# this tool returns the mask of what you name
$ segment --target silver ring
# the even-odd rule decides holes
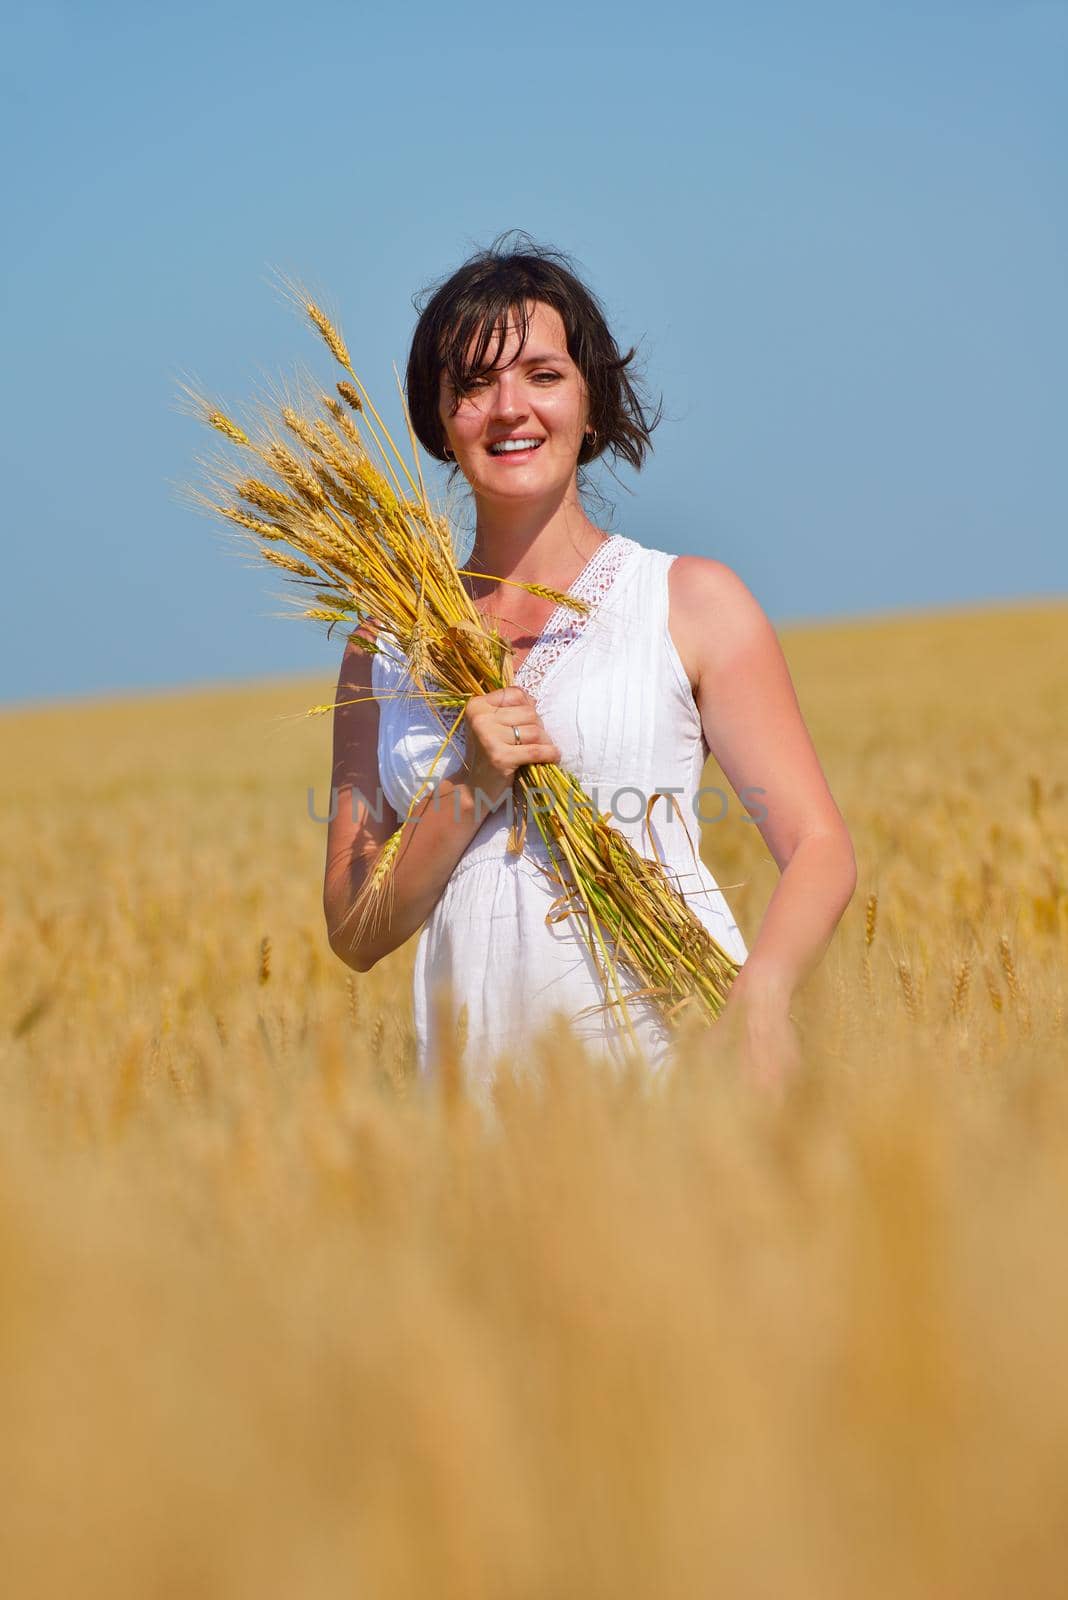
[[[518,726],[513,725],[513,732],[516,745],[517,744],[521,744],[521,732]]]

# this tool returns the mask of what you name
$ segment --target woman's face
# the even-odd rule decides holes
[[[519,359],[512,364],[519,345],[519,331],[514,321],[508,323],[506,340],[495,368],[474,378],[472,389],[461,398],[456,414],[451,414],[454,395],[446,373],[439,379],[439,412],[448,444],[475,494],[492,499],[514,500],[553,495],[565,490],[574,476],[588,416],[587,388],[579,369],[568,354],[565,329],[559,311],[541,302],[533,302],[525,346]],[[492,447],[502,440],[537,441],[536,447],[495,452]]]

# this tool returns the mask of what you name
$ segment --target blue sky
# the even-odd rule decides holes
[[[309,362],[330,378],[329,359],[267,281],[275,265],[314,285],[338,307],[360,377],[397,417],[392,362],[403,370],[418,292],[504,228],[518,227],[569,252],[605,305],[621,346],[637,342],[648,387],[665,402],[650,465],[603,475],[594,520],[657,547],[718,557],[741,574],[776,623],[1066,593],[1065,381],[1068,366],[1067,5],[1010,3],[666,4],[375,6],[186,3],[172,13],[135,4],[37,4],[4,7],[0,27],[4,177],[3,409],[5,576],[0,623],[0,699],[12,702],[335,668],[342,644],[283,611],[284,584],[236,555],[212,522],[192,514],[174,494],[212,438],[175,407],[177,374],[191,374],[239,412],[267,380]]]

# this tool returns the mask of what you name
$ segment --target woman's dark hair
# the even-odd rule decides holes
[[[503,349],[510,312],[517,313],[520,341],[515,360],[526,342],[529,326],[528,301],[539,301],[557,309],[563,321],[569,354],[584,377],[589,397],[589,425],[597,431],[593,443],[584,437],[577,460],[580,467],[609,450],[639,470],[652,447],[650,435],[661,418],[661,407],[648,418],[637,387],[627,370],[635,355],[635,346],[621,356],[598,299],[580,280],[564,252],[536,244],[523,230],[507,230],[443,281],[420,292],[412,302],[419,315],[408,357],[405,390],[415,433],[428,453],[444,462],[446,439],[439,415],[439,378],[444,370],[457,397],[467,392],[471,379],[496,365]],[[495,354],[487,361],[489,342],[496,329]],[[478,337],[469,363],[465,354],[474,335]],[[518,248],[505,245],[511,233],[520,241]]]

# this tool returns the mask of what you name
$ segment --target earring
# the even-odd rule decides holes
[[[451,449],[447,445],[443,447],[443,452],[447,460],[453,458],[453,453]]]
[[[595,429],[587,429],[585,432],[585,437],[591,445],[595,442],[597,435]]]

